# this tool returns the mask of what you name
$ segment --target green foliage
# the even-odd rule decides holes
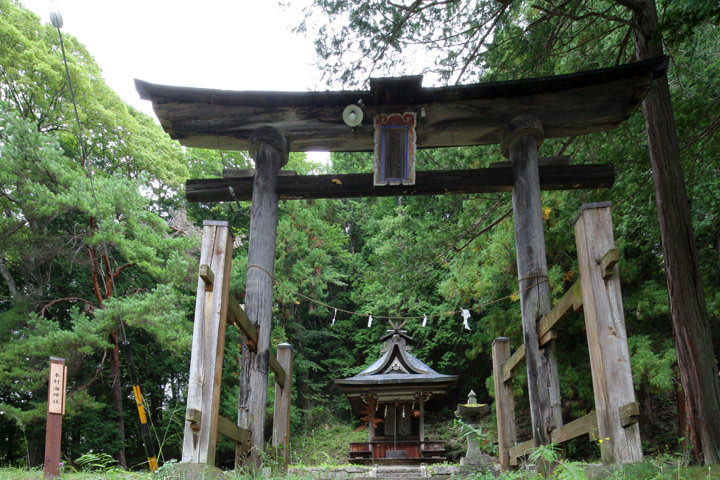
[[[75,460],[75,464],[80,468],[86,471],[109,471],[118,468],[114,465],[118,462],[110,455],[102,452],[88,452]]]
[[[474,426],[454,417],[453,422],[454,426],[458,429],[461,437],[469,438],[472,441],[477,444],[478,448],[483,452],[492,455],[497,455],[497,445],[493,442],[493,438],[484,430],[482,426]]]
[[[139,435],[127,428],[127,438],[118,438],[109,385],[120,382],[122,391],[130,392],[127,376],[115,380],[109,365],[116,363],[109,341],[123,319],[128,324],[129,335],[155,355],[153,363],[166,369],[153,378],[164,383],[142,382],[151,410],[151,420],[162,420],[161,408],[172,403],[165,389],[179,392],[180,386],[172,384],[185,376],[177,371],[189,346],[188,316],[193,306],[187,281],[196,261],[188,254],[195,240],[171,235],[165,218],[177,203],[177,189],[187,176],[182,150],[150,118],[128,107],[104,84],[98,67],[83,45],[69,35],[64,39],[83,132],[77,130],[60,52],[58,32],[12,0],[0,1],[0,106],[0,281],[0,335],[5,346],[0,352],[0,409],[7,438],[16,438],[0,454],[0,462],[38,464],[47,396],[47,357],[65,357],[68,368],[67,416],[78,421],[64,431],[68,455],[78,456],[92,447],[115,452],[127,441],[137,442]],[[132,409],[125,408],[128,425],[138,423]],[[80,156],[80,141],[86,145],[87,159]],[[135,354],[143,362],[145,351]],[[143,457],[139,443],[134,450]],[[141,363],[137,370],[149,373]]]
[[[124,359],[121,355],[125,438],[116,435],[117,415],[112,407],[109,335],[125,321],[150,418],[165,460],[180,456],[197,264],[198,226],[204,219],[228,219],[236,238],[230,290],[243,299],[251,205],[247,202],[186,205],[179,187],[186,178],[221,177],[223,168],[252,168],[247,153],[196,149],[181,150],[152,120],[122,103],[104,83],[96,63],[77,39],[65,36],[71,77],[76,89],[88,160],[83,166],[55,31],[12,0],[0,0],[0,217],[0,439],[0,465],[38,464],[46,403],[47,356],[66,356],[69,370],[65,450],[71,459],[91,451],[115,452],[125,447],[131,464],[141,468],[144,457]],[[356,373],[380,355],[378,340],[388,325],[379,319],[367,329],[367,314],[409,316],[406,327],[414,338],[414,354],[442,373],[461,375],[458,387],[444,400],[448,406],[463,400],[471,387],[486,404],[492,401],[490,346],[495,336],[509,336],[514,348],[522,342],[509,194],[280,202],[276,255],[272,343],[290,341],[295,353],[291,442],[294,462],[309,465],[343,462],[349,441],[367,437],[332,381]],[[364,82],[357,67],[412,73],[404,62],[426,47],[435,55],[427,72],[436,81],[475,81],[554,74],[629,60],[628,11],[616,2],[574,2],[575,22],[547,12],[552,2],[416,2],[413,7],[377,1],[315,0],[315,6],[328,14],[317,44],[329,77],[351,85]],[[544,143],[540,155],[570,154],[574,163],[612,162],[616,169],[616,184],[608,191],[545,192],[543,197],[550,289],[556,300],[578,279],[571,222],[583,202],[612,199],[633,375],[644,415],[642,424],[646,452],[677,449],[676,364],[643,121],[638,113],[612,132]],[[708,308],[714,320],[720,317],[720,270],[717,241],[720,225],[719,168],[720,62],[716,5],[711,2],[659,2],[668,52],[674,56],[669,75]],[[578,313],[558,324],[562,398],[566,420],[586,414],[594,405],[583,319]],[[417,151],[418,170],[479,168],[501,159],[497,149],[466,147]],[[240,333],[229,326],[226,341],[221,410],[229,419],[236,414]],[[453,429],[448,410],[429,413],[428,437],[447,440],[449,458],[456,459],[465,449],[463,434]],[[372,156],[365,153],[334,153],[329,172],[371,172]],[[529,418],[523,367],[514,378],[520,438],[529,438]],[[623,467],[627,478],[672,478],[665,463]],[[287,167],[304,175],[325,169],[294,152]],[[555,478],[583,478],[579,463],[559,461]],[[565,452],[574,458],[597,457],[595,445],[572,446]],[[221,463],[232,464],[234,445],[223,440],[217,453]],[[458,309],[470,308],[472,330],[464,331]],[[97,203],[93,200],[87,169],[93,172]],[[527,472],[512,472],[503,478],[533,478]],[[99,265],[107,245],[109,266]],[[485,438],[491,427],[470,433]]]
[[[291,463],[296,466],[313,466],[325,464],[343,464],[346,460],[348,448],[348,442],[358,442],[367,441],[367,430],[358,431],[346,423],[332,421],[328,423],[321,424],[316,428],[309,429],[304,435],[299,435],[291,438]]]

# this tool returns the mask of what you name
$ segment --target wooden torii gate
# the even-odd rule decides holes
[[[253,176],[216,179],[187,180],[186,189],[187,200],[201,202],[252,200],[251,228],[245,304],[247,315],[259,334],[255,354],[244,348],[238,419],[240,427],[251,430],[251,461],[257,465],[264,438],[263,425],[267,383],[272,281],[278,199],[394,196],[512,191],[521,307],[534,444],[549,444],[552,431],[562,424],[553,341],[540,347],[536,322],[550,309],[540,190],[609,187],[615,179],[612,165],[559,165],[555,161],[538,158],[537,152],[544,139],[580,135],[613,129],[636,110],[657,76],[665,75],[667,60],[659,58],[610,68],[544,78],[436,88],[421,88],[421,76],[370,80],[370,90],[330,92],[242,92],[158,85],[135,80],[140,97],[150,100],[163,128],[185,146],[216,149],[249,150],[257,165]],[[416,117],[416,148],[501,144],[501,151],[511,162],[506,166],[469,170],[418,172],[413,185],[373,186],[373,174],[299,176],[278,174],[290,151],[374,151],[374,119],[380,115],[411,111]],[[343,120],[343,111],[352,104],[360,107],[364,115],[362,122],[350,128]]]

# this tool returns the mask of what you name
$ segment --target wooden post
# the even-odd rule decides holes
[[[503,134],[502,151],[509,158],[513,165],[514,184],[512,192],[515,230],[516,250],[527,373],[533,436],[536,445],[551,443],[551,431],[562,423],[559,401],[560,396],[556,360],[550,356],[553,348],[540,348],[537,330],[537,322],[551,307],[548,280],[539,177],[537,151],[543,140],[543,126],[536,117],[521,115],[512,120]]]
[[[46,431],[44,465],[44,479],[54,479],[60,477],[59,462],[60,464],[61,448],[62,418],[65,412],[65,403],[67,376],[67,369],[64,358],[50,357],[49,381],[48,386],[48,405]]]
[[[227,222],[206,220],[203,224],[200,264],[206,266],[198,276],[192,347],[191,353],[186,416],[183,444],[182,462],[190,464],[205,464],[214,467],[216,440],[217,434],[221,376],[223,357],[233,239]],[[205,283],[208,276],[214,277],[211,284]]]
[[[247,453],[250,465],[258,468],[261,464],[261,451],[264,445],[264,428],[270,348],[274,259],[276,239],[278,198],[276,188],[278,171],[288,161],[288,143],[278,130],[270,127],[260,127],[252,134],[250,153],[255,162],[249,242],[245,305],[245,312],[259,333],[255,353],[243,344],[241,378],[238,405],[238,426],[250,430],[251,437],[249,453],[239,446],[236,452],[236,467],[243,457]]]
[[[371,445],[370,450],[372,450],[372,443],[375,437],[375,412],[370,411],[368,415],[368,441]],[[379,404],[375,402],[374,404],[376,409],[379,408]],[[372,396],[369,398],[372,399]]]
[[[612,261],[615,247],[609,202],[583,205],[574,223],[586,329],[590,358],[599,438],[604,441],[600,444],[603,463],[628,463],[642,460],[641,442],[637,417],[625,415],[635,402],[634,389],[628,349],[620,283],[617,263]]]
[[[511,356],[510,339],[506,337],[498,337],[492,342],[492,355],[497,425],[498,439],[498,453],[502,471],[507,471],[510,467],[509,450],[516,444],[516,429],[513,392],[512,387],[512,377],[506,383],[503,373],[503,366]]]
[[[425,397],[421,394],[419,397],[419,408],[420,412],[419,431],[419,439],[421,443],[421,447],[422,449],[422,444],[425,440],[425,411],[424,407]]]
[[[272,444],[280,456],[280,464],[283,472],[287,472],[289,460],[289,441],[291,396],[292,374],[293,354],[291,345],[287,343],[282,343],[277,346],[277,358],[278,362],[285,372],[284,382],[281,384],[276,381],[273,423],[273,431]]]

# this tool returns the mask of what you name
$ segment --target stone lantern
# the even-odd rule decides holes
[[[458,404],[455,412],[455,416],[467,424],[476,429],[480,427],[482,419],[488,415],[490,408],[487,404],[478,404],[475,392],[471,390],[468,396],[468,400],[466,404]],[[471,431],[466,434],[467,442],[467,451],[465,456],[461,460],[461,465],[484,466],[488,464],[484,454],[480,451],[479,438],[475,438]]]

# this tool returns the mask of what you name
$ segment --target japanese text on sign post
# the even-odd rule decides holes
[[[64,415],[65,411],[66,373],[68,368],[62,363],[51,360],[50,367],[49,385],[48,406],[48,413]]]

